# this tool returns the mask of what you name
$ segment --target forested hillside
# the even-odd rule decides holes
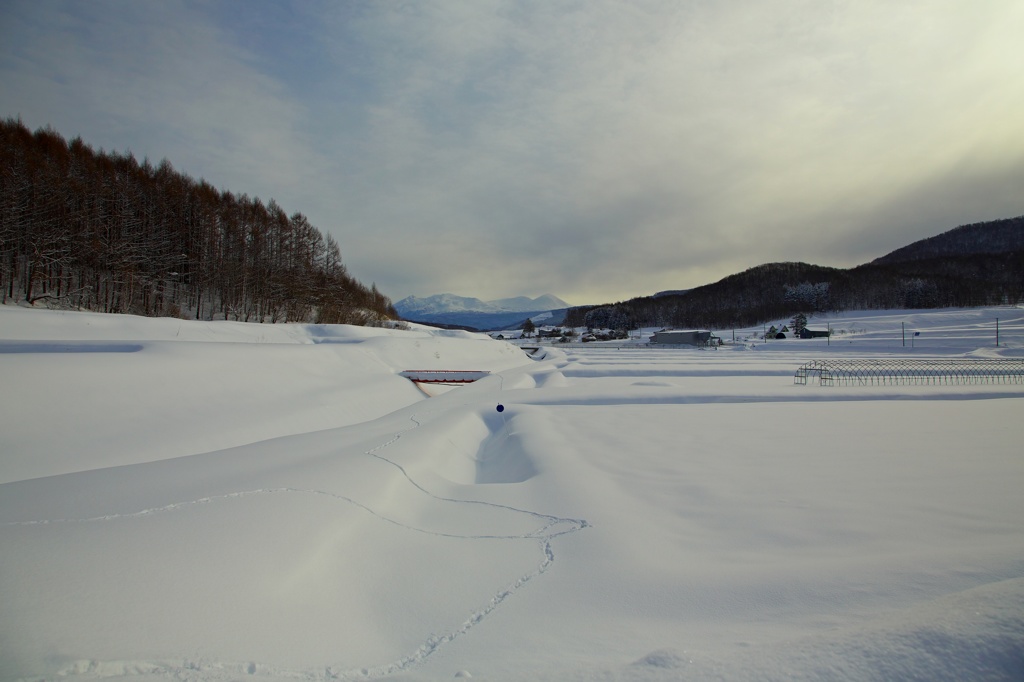
[[[979,254],[990,254],[1007,253],[1024,250],[1024,216],[1001,220],[960,226],[939,235],[912,243],[875,260],[871,264],[888,264],[936,258],[965,256]]]
[[[609,327],[661,326],[723,328],[752,325],[804,313],[882,309],[910,309],[1018,304],[1024,300],[1024,217],[961,227],[901,249],[873,262],[846,270],[799,263],[775,263],[758,266],[708,285],[675,294],[642,297],[609,305],[572,308],[565,323],[572,326]]]
[[[106,312],[270,322],[299,321],[360,324],[397,316],[388,298],[352,278],[342,263],[339,246],[330,235],[324,236],[300,212],[289,215],[275,202],[218,190],[204,180],[197,181],[177,171],[165,160],[155,167],[128,154],[95,151],[79,138],[68,142],[50,128],[31,132],[19,121],[8,119],[0,125],[0,298]]]

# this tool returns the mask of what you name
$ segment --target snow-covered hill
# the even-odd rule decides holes
[[[736,342],[716,351],[589,346],[545,349],[535,358],[484,335],[423,329],[393,330],[323,325],[265,325],[0,308],[0,680],[210,681],[443,680],[658,682],[685,680],[1024,680],[1023,384],[827,387],[793,384],[795,367],[817,357],[1024,357],[1024,310],[1014,308],[859,313],[813,320],[836,330],[834,339],[759,342],[760,329],[736,330]],[[397,373],[409,369],[489,369],[490,377],[429,397]]]

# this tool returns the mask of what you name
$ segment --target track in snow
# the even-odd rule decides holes
[[[408,670],[419,665],[447,644],[469,632],[532,580],[548,571],[556,560],[551,540],[589,527],[587,520],[566,518],[484,501],[448,498],[434,494],[413,478],[403,466],[381,454],[407,434],[422,425],[413,414],[410,418],[414,425],[363,453],[396,469],[414,488],[432,499],[443,503],[484,506],[534,518],[539,524],[533,531],[520,534],[463,534],[442,532],[409,525],[379,512],[351,497],[323,490],[287,487],[261,488],[204,497],[131,512],[109,514],[85,518],[68,518],[5,522],[1,526],[36,526],[40,525],[100,523],[172,513],[200,505],[221,503],[261,495],[309,495],[327,497],[356,507],[384,522],[412,531],[440,537],[476,540],[536,540],[541,559],[535,568],[496,591],[487,603],[474,610],[456,627],[441,635],[430,635],[415,650],[392,661],[372,666],[338,670],[331,666],[312,669],[287,670],[253,661],[231,662],[207,660],[78,660],[60,669],[58,676],[71,679],[78,677],[97,679],[135,675],[164,676],[182,680],[235,680],[239,675],[307,680],[325,680],[374,679]]]

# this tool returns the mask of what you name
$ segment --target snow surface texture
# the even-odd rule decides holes
[[[0,308],[0,679],[135,679],[658,680],[1024,680],[1024,438],[1022,385],[842,387],[794,386],[793,373],[802,362],[821,357],[1024,356],[1024,311],[1015,308],[852,315],[822,320],[841,332],[831,339],[761,343],[752,330],[737,330],[735,344],[717,351],[590,346],[541,350],[533,359],[508,344],[470,333],[303,325],[246,325]],[[490,377],[429,397],[397,373],[406,369],[489,370]],[[903,346],[902,328],[922,331],[919,337]],[[1001,346],[994,346],[994,318],[1001,320]]]

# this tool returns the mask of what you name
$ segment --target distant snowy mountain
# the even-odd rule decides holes
[[[495,300],[486,302],[476,298],[457,296],[453,294],[441,294],[422,298],[410,296],[395,303],[394,307],[402,318],[429,324],[454,325],[484,330],[499,329],[521,322],[527,318],[553,311],[563,311],[571,306],[551,293],[532,299],[525,296]]]
[[[534,299],[523,296],[484,302],[477,298],[459,296],[448,293],[421,298],[410,296],[394,304],[396,311],[404,317],[420,315],[433,315],[458,312],[504,313],[509,312],[520,312],[524,313],[545,311],[570,307],[568,303],[551,294],[547,294]]]
[[[451,312],[482,311],[495,312],[494,308],[480,299],[474,298],[457,296],[453,294],[440,294],[424,298],[410,296],[399,301],[394,304],[396,311],[404,317],[414,315],[433,314]]]
[[[570,307],[570,304],[551,294],[547,294],[534,299],[530,299],[524,296],[497,300],[489,302],[492,305],[498,306],[502,311],[517,312],[530,312],[539,310],[543,311],[566,308]]]

